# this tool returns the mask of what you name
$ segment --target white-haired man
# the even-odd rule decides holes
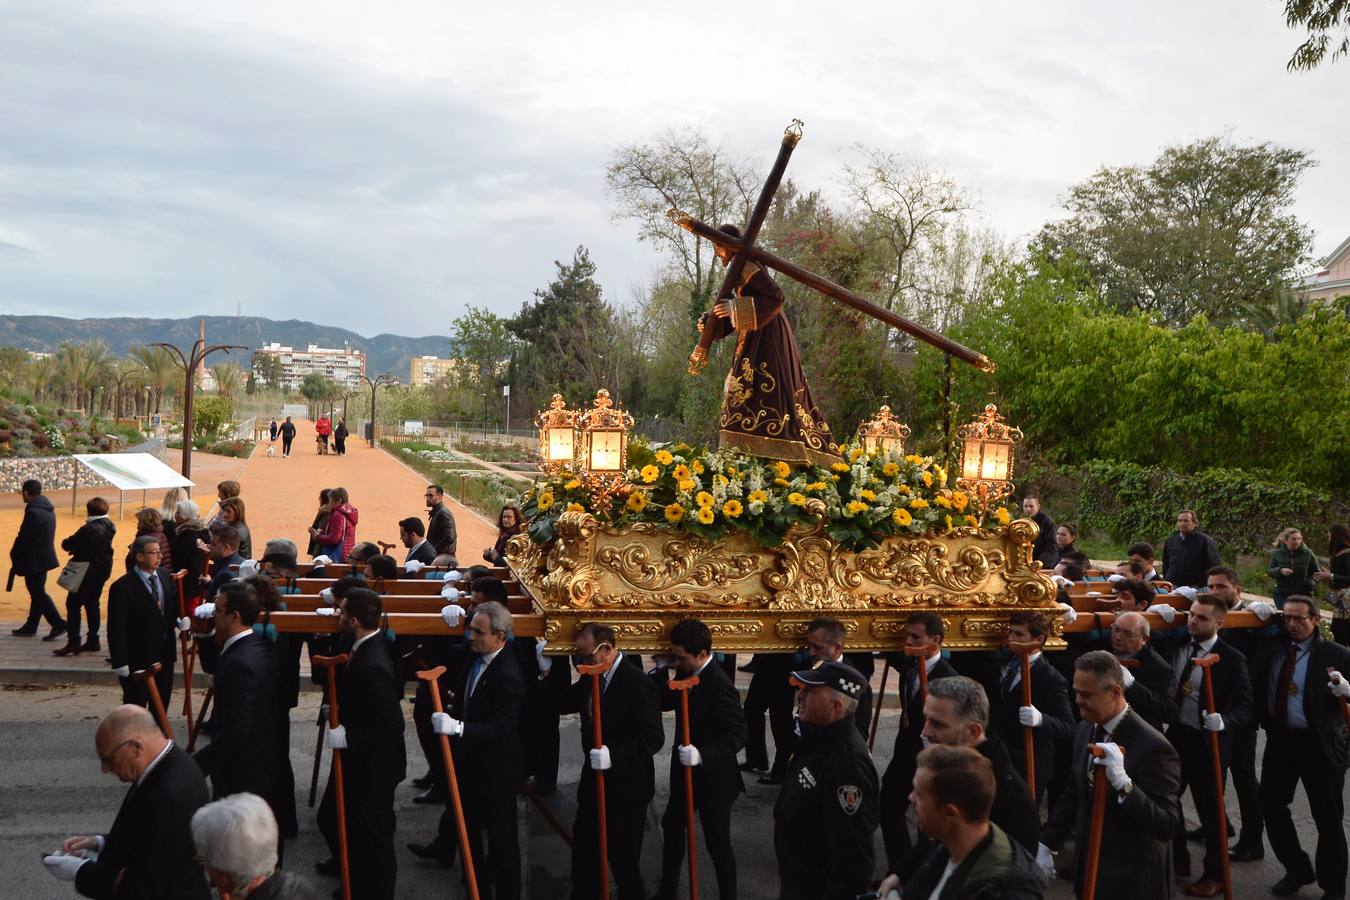
[[[202,806],[191,818],[191,835],[199,858],[203,861],[207,877],[221,898],[246,897],[256,900],[316,900],[319,895],[311,883],[297,875],[277,869],[278,825],[271,809],[261,797],[250,793],[239,793]]]

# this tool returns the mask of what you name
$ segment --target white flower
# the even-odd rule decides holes
[[[762,515],[764,508],[764,503],[759,501],[756,501],[749,503],[748,508],[750,514],[756,516]]]

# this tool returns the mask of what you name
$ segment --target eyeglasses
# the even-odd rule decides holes
[[[129,744],[135,742],[135,738],[123,741],[106,754],[99,754],[100,761],[106,766],[112,766],[115,757],[118,751]]]
[[[1311,617],[1302,615],[1295,615],[1285,614],[1283,617],[1285,622],[1310,622],[1312,621]]]

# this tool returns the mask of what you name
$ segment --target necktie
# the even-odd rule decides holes
[[[1002,690],[1005,697],[1011,693],[1015,681],[1020,671],[1020,665],[1018,660],[1014,659],[1005,670],[1002,686]]]
[[[467,683],[466,695],[471,697],[474,691],[483,667],[483,657],[480,656],[475,658]]]
[[[1291,642],[1288,648],[1278,684],[1275,689],[1274,712],[1277,722],[1283,726],[1287,726],[1289,687],[1293,679],[1297,659],[1298,645]]]
[[[163,603],[156,573],[152,572],[147,579],[147,585],[154,600],[157,608],[162,609]]]
[[[1191,673],[1194,667],[1194,661],[1196,657],[1200,652],[1201,647],[1200,643],[1196,641],[1192,641],[1188,658],[1184,666],[1179,679],[1179,688],[1183,696],[1190,692],[1185,688],[1189,681]]]

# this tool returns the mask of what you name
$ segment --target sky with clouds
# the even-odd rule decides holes
[[[1228,131],[1237,140],[1275,141],[1310,151],[1320,164],[1303,179],[1295,212],[1315,229],[1318,255],[1350,236],[1349,60],[1292,75],[1283,66],[1301,37],[1285,27],[1277,0],[973,3],[859,2],[493,3],[243,0],[214,4],[147,0],[0,2],[0,313],[153,316],[232,313],[325,321],[363,333],[444,334],[468,304],[513,314],[580,244],[589,247],[608,297],[623,303],[663,262],[629,222],[614,222],[603,171],[615,149],[676,127],[701,128],[733,152],[769,163],[784,125],[795,116],[807,126],[788,173],[800,185],[838,196],[838,173],[859,144],[917,157],[945,170],[978,197],[983,221],[1018,242],[1053,216],[1067,187],[1101,166],[1148,162],[1164,146]]]

